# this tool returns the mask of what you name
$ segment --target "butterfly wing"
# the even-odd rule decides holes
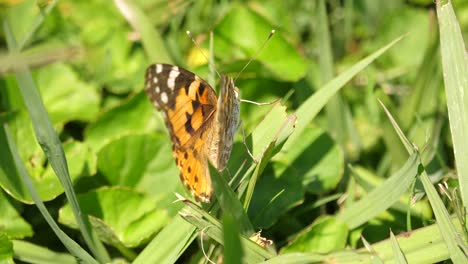
[[[233,79],[225,75],[221,76],[219,96],[217,104],[216,120],[214,123],[215,129],[208,145],[209,149],[208,151],[210,160],[214,167],[221,171],[226,167],[232,148],[233,141],[239,124],[240,114],[240,102],[238,94],[238,90],[234,83]]]
[[[152,64],[146,71],[145,89],[148,96],[151,101],[164,114],[165,122],[170,134],[173,145],[173,153],[178,167],[180,171],[180,176],[183,183],[199,201],[208,202],[211,196],[212,190],[211,181],[207,161],[206,142],[211,136],[215,113],[217,99],[214,91],[209,84],[194,74],[186,70],[176,66],[165,64]]]

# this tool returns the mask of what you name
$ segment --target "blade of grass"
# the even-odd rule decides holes
[[[468,248],[462,238],[459,236],[457,231],[451,220],[448,212],[427,175],[418,155],[418,160],[420,176],[421,181],[427,194],[431,205],[435,214],[438,226],[449,251],[451,259],[455,263],[465,263],[468,259],[468,257],[462,252],[468,252]],[[385,108],[382,104],[393,125],[395,130],[406,147],[409,154],[413,156],[419,153],[415,147],[411,148],[410,146],[410,142],[404,134],[389,112]]]
[[[435,216],[437,221],[437,225],[442,236],[444,240],[450,255],[451,260],[455,263],[468,263],[468,258],[463,252],[468,252],[467,246],[460,234],[452,222],[449,214],[442,201],[427,175],[424,170],[420,177],[421,181],[422,182],[430,203],[434,211]]]
[[[78,47],[70,46],[67,47],[55,45],[47,45],[47,44],[41,47],[36,47],[29,50],[24,51],[18,54],[12,54],[0,55],[0,74],[13,73],[17,70],[19,70],[24,66],[31,68],[53,63],[55,62],[62,61],[70,60],[79,56],[80,56],[83,51]]]
[[[40,8],[40,14],[36,17],[34,22],[32,26],[28,32],[23,39],[19,41],[18,49],[19,51],[23,49],[28,43],[30,40],[31,42],[32,37],[39,27],[43,22],[46,16],[50,13],[57,3],[59,1],[55,0],[51,0],[53,1],[47,1],[45,8],[42,6],[38,7]]]
[[[272,258],[267,261],[260,263],[265,264],[299,264],[322,263],[344,263],[348,264],[355,263],[371,263],[370,261],[371,259],[369,253],[357,253],[354,251],[349,250],[345,251],[335,252],[330,254],[308,253],[295,253],[283,254],[276,257]]]
[[[466,138],[468,134],[468,95],[468,58],[461,31],[455,14],[450,1],[444,4],[439,0],[437,3],[437,13],[439,24],[441,49],[443,72],[447,104],[455,158],[458,177],[462,200],[466,211],[468,211],[468,141]]]
[[[405,264],[403,263],[408,263],[405,256],[401,250],[401,249],[392,231],[390,231],[390,239],[394,256],[394,258],[396,261],[396,263],[400,263]]]
[[[391,206],[398,201],[402,194],[406,192],[418,174],[419,165],[420,165],[418,153],[413,153],[408,159],[402,168],[394,174],[378,187],[372,190],[368,195],[337,214],[338,219],[348,224],[349,228],[353,229],[366,222]]]
[[[414,151],[414,147],[411,143],[406,137],[394,118],[393,117],[389,111],[385,106],[380,100],[378,100],[380,104],[384,110],[392,125],[403,144],[409,154],[412,154]]]
[[[165,264],[175,263],[180,256],[197,236],[196,227],[186,221],[180,217],[176,215],[169,224],[165,226],[137,257],[133,262],[135,264],[158,263]]]
[[[255,189],[256,182],[268,163],[275,154],[279,152],[285,141],[292,133],[297,120],[295,115],[286,115],[286,109],[277,103],[272,109],[265,118],[254,131],[251,137],[258,140],[254,140],[255,147],[260,143],[261,148],[257,147],[253,149],[261,149],[262,152],[257,155],[255,159],[259,160],[256,168],[249,181],[244,202],[244,208],[248,209]],[[274,122],[273,120],[282,121],[284,122],[280,123]]]
[[[396,237],[400,248],[405,255],[408,263],[438,263],[448,258],[448,253],[446,245],[438,229],[437,224],[430,225],[408,232],[400,234]],[[372,244],[372,248],[385,263],[390,262],[394,260],[394,255],[390,238],[382,241]],[[358,252],[368,252],[368,249],[364,248],[358,249]],[[450,219],[454,224],[458,224],[455,218]],[[457,229],[461,229],[461,225],[457,225]]]
[[[39,210],[53,231],[66,248],[68,249],[71,254],[83,261],[87,263],[99,263],[94,259],[82,248],[59,228],[59,227],[47,210],[45,206],[42,202],[27,172],[19,155],[14,142],[8,128],[5,123],[3,126],[4,133],[5,133],[8,145],[12,154],[15,165],[27,189]]]
[[[326,84],[319,90],[305,101],[297,110],[296,114],[298,121],[294,132],[286,143],[283,149],[285,151],[294,146],[300,135],[305,129],[308,123],[314,119],[314,118],[330,99],[338,91],[350,80],[358,73],[402,39],[406,35],[404,35],[397,38],[388,44],[367,57],[363,59],[347,70]]]
[[[328,121],[328,130],[334,139],[335,138],[347,155],[355,156],[358,154],[360,145],[355,127],[351,118],[349,107],[346,101],[345,102],[338,91],[328,102],[325,107]],[[314,22],[317,26],[316,32],[317,34],[316,40],[319,52],[318,56],[319,58],[322,84],[324,84],[332,79],[334,75],[333,62],[333,57],[330,38],[330,34],[327,14],[324,0],[319,0],[317,8],[317,21]]]
[[[147,54],[152,62],[167,63],[173,63],[165,47],[163,39],[161,37],[155,29],[146,15],[139,8],[134,1],[120,0],[114,0],[115,4],[122,14],[127,20],[132,27],[140,34],[142,43],[144,47]]]
[[[180,214],[185,220],[198,228],[203,234],[208,236],[223,246],[223,242],[224,244],[222,229],[221,231],[222,225],[215,217],[204,218],[205,212],[200,208],[195,208],[189,205],[189,206],[181,210]],[[246,263],[257,263],[262,260],[270,258],[274,256],[274,254],[268,251],[246,237],[246,236],[240,235],[243,252],[245,253],[245,257]],[[187,205],[192,202],[187,200],[183,200]]]
[[[221,208],[225,214],[231,214],[237,223],[242,234],[247,235],[254,233],[254,229],[240,201],[237,196],[234,192],[229,186],[225,178],[210,164],[210,173],[212,181],[215,194]]]
[[[367,251],[367,252],[371,254],[371,259],[373,264],[380,264],[384,263],[382,259],[380,258],[378,254],[366,239],[362,236],[361,235],[361,239],[363,243],[364,247]]]
[[[14,252],[15,259],[28,263],[51,264],[76,264],[77,262],[76,258],[69,254],[59,253],[50,250],[50,249],[39,246],[25,241],[19,240],[13,240]]]
[[[239,233],[239,229],[236,222],[233,217],[229,214],[223,214],[223,230],[224,252],[224,263],[231,264],[242,263],[243,253],[240,240]]]
[[[16,73],[16,79],[25,104],[32,121],[36,138],[47,157],[54,171],[58,177],[64,190],[84,239],[89,248],[100,262],[107,262],[111,260],[104,247],[93,231],[87,217],[82,213],[77,200],[70,177],[66,158],[59,138],[56,133],[32,78],[31,74],[26,67]],[[4,21],[3,26],[6,37],[9,50],[13,54],[18,53],[18,47],[8,24]]]

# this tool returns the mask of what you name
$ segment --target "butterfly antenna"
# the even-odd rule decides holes
[[[275,30],[273,28],[270,33],[269,35],[263,44],[257,51],[253,57],[251,57],[251,58],[247,63],[237,75],[234,79],[235,82],[237,79],[241,74],[249,65],[252,61],[256,59],[260,53],[264,48],[269,41],[273,36],[275,34]]]
[[[191,40],[194,44],[198,50],[199,50],[203,57],[207,60],[208,64],[212,66],[217,75],[221,78],[221,76],[219,72],[217,71],[215,66],[213,62],[211,62],[203,51],[195,40],[193,36],[190,31],[187,30],[186,33]]]

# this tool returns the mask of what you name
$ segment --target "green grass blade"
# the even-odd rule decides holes
[[[414,152],[414,147],[405,135],[394,118],[393,117],[390,112],[380,100],[379,101],[380,105],[381,105],[390,121],[392,125],[403,144],[408,153],[410,154]]]
[[[159,263],[166,264],[175,263],[180,256],[197,236],[196,227],[186,221],[180,217],[176,215],[169,224],[165,226],[163,230],[152,240],[133,262],[133,264]]]
[[[381,185],[371,191],[368,195],[357,202],[346,208],[337,215],[338,219],[348,224],[349,228],[353,229],[366,222],[391,206],[398,201],[402,194],[406,192],[414,180],[414,178],[418,173],[419,165],[420,165],[418,153],[413,153],[408,159],[402,168],[389,178]]]
[[[370,255],[367,253],[357,253],[353,251],[349,250],[350,251],[344,251],[336,252],[329,254],[307,253],[292,253],[280,255],[276,257],[272,258],[267,261],[260,263],[265,264],[295,264],[326,263],[344,263],[348,264],[353,263],[370,263]]]
[[[225,214],[231,214],[234,219],[238,223],[241,233],[245,235],[250,235],[254,233],[254,230],[252,224],[249,219],[246,212],[243,207],[237,196],[234,192],[229,186],[225,178],[210,164],[210,172],[214,191],[218,202],[221,208]]]
[[[25,241],[17,240],[13,240],[14,251],[15,255],[15,259],[19,260],[23,262],[31,263],[48,264],[77,264],[77,259],[70,254],[58,253],[51,250]]]
[[[236,222],[233,217],[228,214],[223,214],[223,229],[224,251],[224,263],[231,264],[242,263],[243,253],[241,246],[241,243],[239,235],[239,229]]]
[[[467,138],[468,132],[468,95],[468,58],[466,49],[460,28],[450,1],[443,5],[441,1],[437,1],[437,13],[439,24],[443,73],[444,78],[446,98],[453,144],[456,168],[459,179],[459,184],[463,203],[465,207],[465,211],[468,211],[468,142]]]
[[[318,91],[310,97],[300,106],[296,112],[297,120],[295,131],[286,143],[283,150],[287,151],[291,147],[293,147],[300,135],[305,129],[308,123],[310,123],[319,112],[326,104],[332,96],[336,94],[342,87],[358,73],[393,46],[405,36],[401,36],[362,60],[326,84]]]
[[[39,15],[36,17],[32,26],[23,39],[19,41],[18,50],[21,50],[31,41],[32,37],[39,27],[43,22],[46,16],[50,13],[57,3],[59,1],[55,0],[51,0],[53,1],[47,1],[46,7],[45,8],[41,7],[41,11]]]
[[[77,200],[69,174],[66,158],[59,138],[53,126],[45,108],[30,72],[26,68],[16,73],[16,79],[25,104],[31,118],[37,140],[47,157],[51,165],[59,179],[64,189],[67,198],[71,206],[83,237],[93,254],[102,262],[107,262],[109,257],[104,247],[92,230],[88,220],[82,213]],[[4,22],[4,31],[7,38],[8,46],[11,53],[18,53],[18,47],[8,24]]]
[[[438,263],[448,258],[448,254],[447,247],[439,231],[437,224],[427,226],[408,232],[400,234],[396,237],[400,249],[404,253],[408,263]],[[381,259],[386,263],[395,259],[390,239],[386,239],[372,245],[372,250],[376,252]],[[457,230],[461,230],[461,227],[455,217],[450,220],[457,226]],[[358,249],[358,252],[368,252],[368,248],[364,248]]]
[[[14,142],[8,128],[5,123],[3,126],[4,133],[5,133],[8,145],[13,156],[14,161],[18,171],[25,185],[39,210],[53,231],[64,245],[73,255],[87,263],[99,263],[95,260],[83,249],[74,241],[63,232],[59,227],[47,210],[45,206],[40,199],[38,194],[27,172],[19,155]]]
[[[338,91],[328,102],[325,108],[328,122],[328,130],[333,137],[339,143],[346,154],[351,154],[352,156],[356,156],[358,151],[359,143],[356,130],[352,121],[348,104],[342,97]],[[319,0],[317,8],[317,21],[311,20],[311,21],[315,22],[317,29],[317,38],[316,40],[319,52],[318,57],[319,57],[322,85],[334,78],[333,58],[328,19],[324,0]]]
[[[148,18],[140,8],[136,4],[134,1],[122,0],[114,0],[114,2],[120,11],[127,20],[136,31],[140,34],[142,43],[149,58],[151,62],[166,63],[173,63],[167,51],[162,38],[155,29]]]
[[[462,247],[466,253],[468,251],[467,246],[460,235],[455,226],[452,222],[449,214],[438,194],[436,190],[432,184],[425,171],[424,170],[420,177],[429,200],[434,212],[441,235],[444,240],[450,255],[451,260],[455,263],[468,263],[468,257],[463,252]]]
[[[393,232],[390,231],[390,240],[392,245],[392,249],[394,254],[395,262],[404,264],[408,263],[405,256],[401,250],[401,249],[393,233]]]
[[[208,236],[220,244],[224,246],[224,242],[222,228],[222,224],[215,218],[210,216],[206,217],[207,213],[197,206],[188,200],[182,200],[189,206],[182,210],[180,214],[185,220],[198,228],[203,234]],[[241,241],[242,249],[244,253],[246,263],[256,263],[265,259],[272,258],[275,254],[268,251],[246,237],[247,236],[240,235]]]

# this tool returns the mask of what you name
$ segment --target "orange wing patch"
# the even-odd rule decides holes
[[[176,66],[164,64],[154,64],[147,69],[146,78],[146,93],[155,106],[165,114],[165,122],[170,134],[173,145],[173,155],[180,172],[181,181],[192,194],[197,201],[209,202],[213,191],[209,172],[207,150],[207,139],[211,137],[215,118],[217,98],[214,91],[207,83],[190,72]]]
[[[205,143],[202,138],[198,138],[192,147],[174,150],[174,155],[178,169],[180,170],[180,178],[182,182],[195,198],[198,201],[205,202],[209,202],[213,191],[207,161],[206,152],[204,151]]]

